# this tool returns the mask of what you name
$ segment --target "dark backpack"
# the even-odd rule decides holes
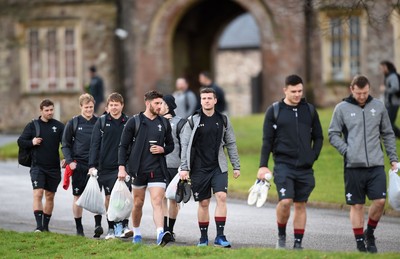
[[[279,102],[274,102],[273,105],[274,121],[276,124],[279,114]],[[314,120],[315,114],[315,108],[312,104],[308,103],[307,103],[309,110],[311,114],[312,121]]]
[[[19,145],[18,156],[18,163],[23,166],[30,167],[31,167],[32,163],[32,157],[34,150],[34,148],[23,148],[20,146]],[[33,119],[32,121],[34,125],[35,129],[35,137],[39,137],[40,135],[40,128],[39,123],[37,119]]]

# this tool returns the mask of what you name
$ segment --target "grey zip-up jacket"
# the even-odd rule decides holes
[[[177,135],[177,130],[176,128],[181,118],[177,116],[175,116],[168,121],[171,125],[171,131],[174,143],[174,148],[172,152],[167,155],[166,154],[166,159],[167,167],[170,168],[177,168],[179,167],[181,162],[180,155],[180,144]],[[184,129],[184,128],[183,126],[180,132],[180,138]]]
[[[344,100],[335,107],[330,125],[328,130],[329,142],[344,156],[345,162],[345,166],[348,168],[384,166],[384,156],[381,144],[382,139],[388,156],[391,162],[397,162],[398,158],[396,150],[396,141],[386,109],[383,103],[377,99],[373,98],[369,96],[364,107],[360,107],[352,95]]]
[[[228,167],[227,160],[224,151],[224,147],[226,147],[229,158],[234,170],[240,170],[240,164],[239,157],[236,144],[236,141],[232,125],[231,124],[229,118],[227,118],[227,123],[226,127],[222,127],[223,131],[222,136],[221,143],[219,147],[218,157],[218,161],[220,168],[222,172],[228,172]],[[190,171],[191,165],[190,161],[193,161],[192,152],[192,146],[194,137],[197,129],[200,122],[200,114],[196,112],[192,117],[193,119],[193,130],[191,127],[189,122],[185,124],[185,125],[181,139],[182,152],[181,153],[181,170],[186,171]],[[222,116],[226,116],[216,111]],[[188,120],[192,120],[190,116]]]

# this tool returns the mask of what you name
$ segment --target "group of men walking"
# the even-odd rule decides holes
[[[162,246],[175,239],[174,228],[179,208],[176,202],[167,203],[165,199],[165,188],[177,173],[182,181],[190,181],[194,199],[198,204],[198,222],[200,233],[199,246],[209,245],[208,229],[210,220],[209,209],[212,193],[216,199],[215,220],[217,233],[213,245],[224,247],[232,247],[224,234],[227,212],[228,166],[225,149],[232,165],[234,179],[240,177],[240,165],[235,136],[229,118],[216,108],[219,101],[217,92],[211,86],[200,89],[201,108],[190,114],[188,118],[181,118],[174,113],[177,105],[172,95],[164,96],[156,91],[149,91],[144,95],[146,110],[129,118],[123,112],[124,98],[116,92],[109,95],[106,102],[107,112],[98,118],[94,114],[95,101],[91,95],[83,94],[79,99],[81,114],[64,125],[53,118],[54,104],[49,100],[44,100],[40,105],[40,136],[36,136],[33,121],[27,125],[18,141],[21,146],[34,147],[31,175],[34,197],[34,213],[37,224],[36,232],[47,231],[53,207],[54,194],[61,179],[58,149],[61,142],[66,165],[72,170],[72,190],[74,197],[73,213],[78,235],[84,235],[82,223],[82,209],[74,204],[84,190],[88,175],[98,170],[99,184],[105,191],[107,208],[114,183],[118,180],[124,181],[128,175],[133,179],[127,185],[133,193],[132,228],[129,228],[128,218],[120,222],[108,222],[107,239],[118,237],[133,237],[133,243],[142,243],[142,238],[140,225],[146,190],[149,190],[156,233],[157,244]],[[386,196],[386,178],[383,155],[380,145],[382,139],[391,164],[391,169],[396,170],[398,158],[396,151],[395,138],[387,112],[383,103],[369,95],[370,84],[366,76],[356,76],[350,84],[351,95],[336,106],[328,131],[329,141],[344,157],[345,195],[346,203],[351,206],[350,217],[358,251],[377,253],[374,231],[382,215]],[[294,240],[293,249],[301,249],[306,225],[306,204],[315,184],[313,165],[321,152],[323,140],[322,129],[317,110],[303,98],[304,84],[298,75],[291,75],[286,78],[283,90],[285,97],[268,108],[264,118],[262,147],[257,178],[263,181],[273,174],[279,200],[276,209],[278,236],[276,248],[286,248],[286,226],[290,216],[291,205],[294,205],[293,228]],[[95,215],[95,238],[103,235],[102,215]],[[364,207],[366,195],[372,202],[368,216],[367,228],[364,232]],[[272,152],[274,161],[273,171],[269,166],[269,157]],[[181,129],[176,130],[182,119],[186,122]],[[182,79],[178,80],[179,85],[187,83]],[[43,195],[47,201],[42,205]]]

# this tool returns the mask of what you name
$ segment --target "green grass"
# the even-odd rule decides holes
[[[75,236],[51,233],[20,233],[0,230],[0,258],[82,258],[86,257],[105,258],[300,258],[366,258],[398,258],[398,253],[382,253],[374,255],[364,254],[356,252],[326,252],[306,250],[302,251],[284,250],[279,250],[263,248],[247,248],[227,249],[215,248],[211,246],[199,248],[194,246],[182,246],[168,245],[163,248],[152,245],[133,245],[132,243],[119,240],[98,240]]]
[[[239,197],[244,198],[247,196],[248,190],[254,183],[259,165],[260,152],[262,143],[262,130],[264,114],[251,115],[251,116],[232,118],[232,122],[234,126],[241,163],[241,175],[239,179],[235,180],[231,176],[229,179],[229,186],[230,194]],[[315,164],[314,169],[316,181],[316,186],[310,197],[310,202],[320,202],[336,204],[340,206],[345,204],[344,193],[343,166],[343,158],[329,143],[327,131],[331,118],[333,110],[332,108],[318,110],[324,134],[324,144],[319,158]],[[16,158],[18,150],[16,143],[12,143],[0,148],[0,159]],[[273,184],[269,193],[269,199],[273,200],[277,198],[276,190]],[[397,140],[397,147],[400,151],[400,142]],[[386,170],[389,162],[386,159]],[[396,122],[400,123],[400,119]]]

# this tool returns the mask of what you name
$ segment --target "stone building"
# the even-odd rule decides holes
[[[174,78],[183,74],[188,78],[194,91],[198,89],[197,74],[204,69],[216,73],[217,80],[224,80],[216,69],[218,46],[218,40],[229,22],[244,13],[251,14],[258,26],[260,40],[259,53],[261,86],[258,93],[260,103],[250,111],[262,111],[275,100],[281,97],[283,80],[288,73],[297,73],[305,79],[308,99],[321,106],[331,105],[347,92],[347,85],[355,73],[365,73],[371,80],[375,93],[383,79],[378,68],[379,61],[383,59],[393,60],[400,68],[400,25],[397,6],[392,6],[390,0],[368,1],[369,8],[362,9],[352,3],[358,1],[276,0],[69,0],[0,0],[0,116],[0,131],[9,131],[19,129],[29,120],[38,115],[38,103],[45,97],[55,101],[58,118],[64,122],[79,112],[77,99],[89,80],[88,67],[95,64],[104,80],[107,94],[116,91],[121,92],[126,100],[125,111],[130,114],[143,110],[143,96],[146,91],[156,88],[165,93],[174,91]],[[115,34],[116,28],[126,31],[127,35]],[[241,105],[251,105],[249,96]]]

